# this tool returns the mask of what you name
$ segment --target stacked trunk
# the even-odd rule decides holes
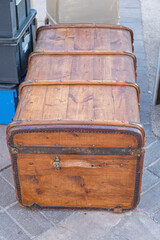
[[[79,25],[58,25],[42,27],[37,31],[37,45],[34,53],[30,56],[28,73],[25,81],[20,88],[20,100],[13,123],[8,128],[8,145],[10,150],[18,202],[23,206],[33,209],[40,208],[75,208],[108,209],[118,212],[133,210],[138,204],[140,197],[144,152],[144,131],[140,123],[140,95],[139,88],[136,82],[136,57],[132,54],[133,48],[133,34],[130,29],[120,26],[84,24]]]

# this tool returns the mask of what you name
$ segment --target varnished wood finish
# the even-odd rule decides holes
[[[87,63],[87,65],[90,61],[92,65],[95,61],[95,63],[92,68],[96,67],[97,68],[98,63],[103,65],[99,67],[107,68],[108,64],[111,67],[115,66],[114,67],[115,72],[117,68],[118,68],[120,64],[122,69],[124,69],[122,67],[126,68],[125,67],[128,62],[130,63],[132,58],[133,62],[129,67],[131,70],[134,62],[134,70],[136,75],[137,65],[137,61],[135,56],[133,53],[125,52],[109,52],[105,51],[101,52],[97,51],[89,52],[91,51],[77,51],[73,52],[55,51],[48,52],[42,51],[44,52],[35,52],[30,55],[28,63],[28,68],[33,57],[35,57],[42,56],[47,58],[47,56],[48,56],[50,60],[52,55],[55,59],[57,57],[56,61],[58,60],[58,56],[63,62],[64,60],[64,64],[71,61],[71,64],[74,64],[74,61],[77,61],[77,64],[81,65],[81,61],[83,58],[83,63],[85,66],[85,61],[89,61]],[[42,66],[42,62],[38,63]],[[95,59],[94,56],[98,56]],[[67,68],[72,66],[66,66]],[[69,70],[72,71],[72,70],[73,69]],[[65,60],[66,57],[66,62]],[[36,61],[35,59],[34,62]]]
[[[40,27],[37,32],[37,45],[35,51],[77,51],[82,50],[91,51],[95,50],[102,51],[120,51],[118,52],[128,51],[132,52],[133,48],[133,33],[131,29],[121,26],[116,25],[86,24],[59,24],[61,25],[56,24],[56,25]]]
[[[137,161],[136,157],[104,156],[83,156],[83,160],[82,160],[82,156],[78,156],[66,155],[60,156],[60,160],[65,159],[59,172],[51,163],[55,159],[55,155],[50,156],[50,155],[39,154],[39,155],[18,154],[18,158],[17,161],[19,170],[21,169],[19,177],[21,185],[22,202],[27,205],[31,205],[35,202],[42,206],[52,206],[54,201],[55,206],[59,206],[79,207],[83,206],[90,207],[104,207],[113,208],[119,204],[119,199],[121,199],[121,206],[124,208],[129,208],[131,202],[133,202],[135,186],[136,174],[135,176]],[[92,165],[97,163],[100,165],[105,163],[105,167],[89,168],[85,165],[86,159]],[[84,163],[77,168],[75,165],[79,159],[84,162]],[[70,164],[71,159],[75,164]]]
[[[140,189],[136,184],[140,180],[142,171],[143,161],[143,154],[144,135],[139,125],[136,127],[130,124],[124,123],[129,127],[120,127],[120,123],[115,124],[116,127],[111,127],[111,124],[107,126],[79,125],[76,126],[72,125],[50,125],[46,123],[46,126],[36,125],[32,122],[27,126],[25,122],[19,123],[12,123],[8,130],[8,140],[9,146],[13,146],[17,148],[16,155],[12,148],[12,156],[15,161],[12,162],[14,172],[16,176],[17,186],[17,194],[19,202],[24,206],[34,208],[35,201],[40,207],[72,207],[109,208],[114,209],[120,203],[124,211],[132,209],[136,206],[139,197]],[[85,146],[94,148],[101,147],[107,147],[113,149],[113,147],[119,147],[122,149],[129,147],[133,154],[127,155],[79,155],[75,154],[65,155],[58,154],[60,161],[60,170],[57,170],[54,166],[57,156],[48,150],[48,154],[43,153],[42,145],[45,146],[58,147],[62,146],[79,147]],[[38,146],[37,153],[33,152],[20,151],[18,147],[22,148],[26,145],[29,151],[29,146]],[[85,190],[81,184],[82,180],[85,184]],[[133,151],[133,149],[140,150],[139,153]],[[59,187],[63,182],[63,188]],[[95,176],[96,181],[92,182]],[[100,193],[98,201],[96,199]],[[141,155],[141,159],[137,156]],[[114,198],[113,202],[110,198]],[[77,190],[75,189],[77,185]],[[83,161],[84,165],[82,166]]]
[[[79,121],[77,120],[86,121],[102,121],[107,120],[114,121],[115,119],[119,121],[131,121],[139,123],[139,113],[137,93],[136,89],[131,87],[118,86],[116,87],[114,86],[80,85],[48,86],[36,86],[32,85],[34,86],[25,87],[22,92],[21,97],[21,101],[18,107],[15,120],[35,120],[39,119],[40,121],[47,120],[68,120]],[[35,102],[38,104],[33,104]],[[127,103],[130,102],[130,105]]]
[[[59,25],[40,28],[37,37],[38,41],[36,50],[41,52],[32,53],[29,62],[29,69],[25,81],[20,87],[20,100],[13,123],[7,129],[7,140],[12,160],[12,164],[18,202],[21,206],[33,209],[42,208],[71,208],[108,209],[118,212],[133,210],[139,202],[144,154],[144,144],[145,140],[144,131],[140,123],[139,105],[140,97],[139,87],[136,83],[136,57],[131,53],[122,52],[132,50],[132,33],[129,29],[119,26],[91,25]]]

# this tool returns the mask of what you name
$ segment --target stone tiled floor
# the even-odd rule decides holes
[[[24,209],[17,205],[12,174],[9,157],[5,141],[5,136],[6,126],[0,126],[0,135],[1,139],[0,150],[0,233],[0,239],[6,240],[23,239],[34,239],[38,240],[45,239],[67,240],[71,239],[78,240],[82,239],[87,240],[124,240],[128,239],[149,240],[158,240],[160,235],[160,141],[152,133],[150,122],[150,94],[148,86],[148,76],[143,38],[143,34],[141,14],[141,8],[139,0],[122,0],[120,10],[121,19],[120,23],[133,29],[135,36],[135,53],[138,59],[138,83],[141,89],[141,121],[144,126],[146,133],[146,154],[145,158],[143,179],[141,200],[139,206],[135,211],[119,215],[106,212],[94,212],[72,211],[68,212],[62,211],[32,211]],[[43,0],[35,1],[35,6],[38,6],[40,25],[43,22],[41,17],[45,13],[40,10],[44,11],[43,4]]]

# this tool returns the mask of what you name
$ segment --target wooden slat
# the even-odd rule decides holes
[[[19,115],[17,119],[15,118],[14,120],[56,120],[60,119],[63,120],[69,120],[94,121],[116,120],[119,121],[131,121],[139,123],[139,116],[138,101],[136,89],[128,87],[120,86],[99,86],[97,85],[93,86],[88,85],[82,86],[84,85],[75,86],[77,85],[65,86],[50,86],[50,89],[47,93],[47,86],[38,86],[28,87],[33,89],[30,92],[27,97],[27,106],[25,102],[21,103],[18,107]],[[22,95],[26,96],[28,86],[22,90]],[[63,97],[60,95],[63,90]],[[25,107],[25,111],[21,110]],[[127,103],[130,102],[130,105]]]
[[[60,79],[65,80],[72,79],[76,80],[77,79],[88,80],[92,79],[99,80],[97,79],[103,80],[112,79],[121,81],[125,81],[136,82],[136,76],[134,64],[132,56],[126,54],[112,55],[107,54],[99,55],[97,53],[93,55],[81,55],[77,54],[75,55],[69,54],[63,55],[63,53],[59,55],[49,54],[44,55],[39,54],[32,57],[31,60],[28,73],[26,79],[26,80],[49,80]]]
[[[62,51],[60,50],[67,51],[87,50],[90,51],[96,50],[103,51],[133,51],[132,43],[133,37],[133,33],[130,29],[119,26],[92,25],[83,25],[68,25],[45,27],[40,28],[37,32],[37,45],[35,51]]]

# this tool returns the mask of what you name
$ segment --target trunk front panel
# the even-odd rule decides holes
[[[126,210],[131,210],[137,205],[139,198],[143,161],[143,135],[141,131],[135,128],[110,126],[86,126],[66,125],[60,126],[52,125],[52,127],[48,125],[40,126],[36,125],[26,126],[25,125],[18,128],[10,126],[8,142],[12,156],[12,162],[18,200],[21,205],[32,208],[38,207],[42,208],[59,207],[101,208],[114,209],[117,207]]]
[[[56,155],[52,154],[49,155],[45,154],[18,154],[17,161],[22,199],[22,203],[25,205],[30,206],[36,203],[41,206],[74,207],[89,207],[114,208],[119,205],[124,208],[131,208],[134,203],[135,187],[136,177],[137,157],[127,156],[104,156],[62,155],[58,155],[60,162],[60,169],[58,170],[55,166]]]

